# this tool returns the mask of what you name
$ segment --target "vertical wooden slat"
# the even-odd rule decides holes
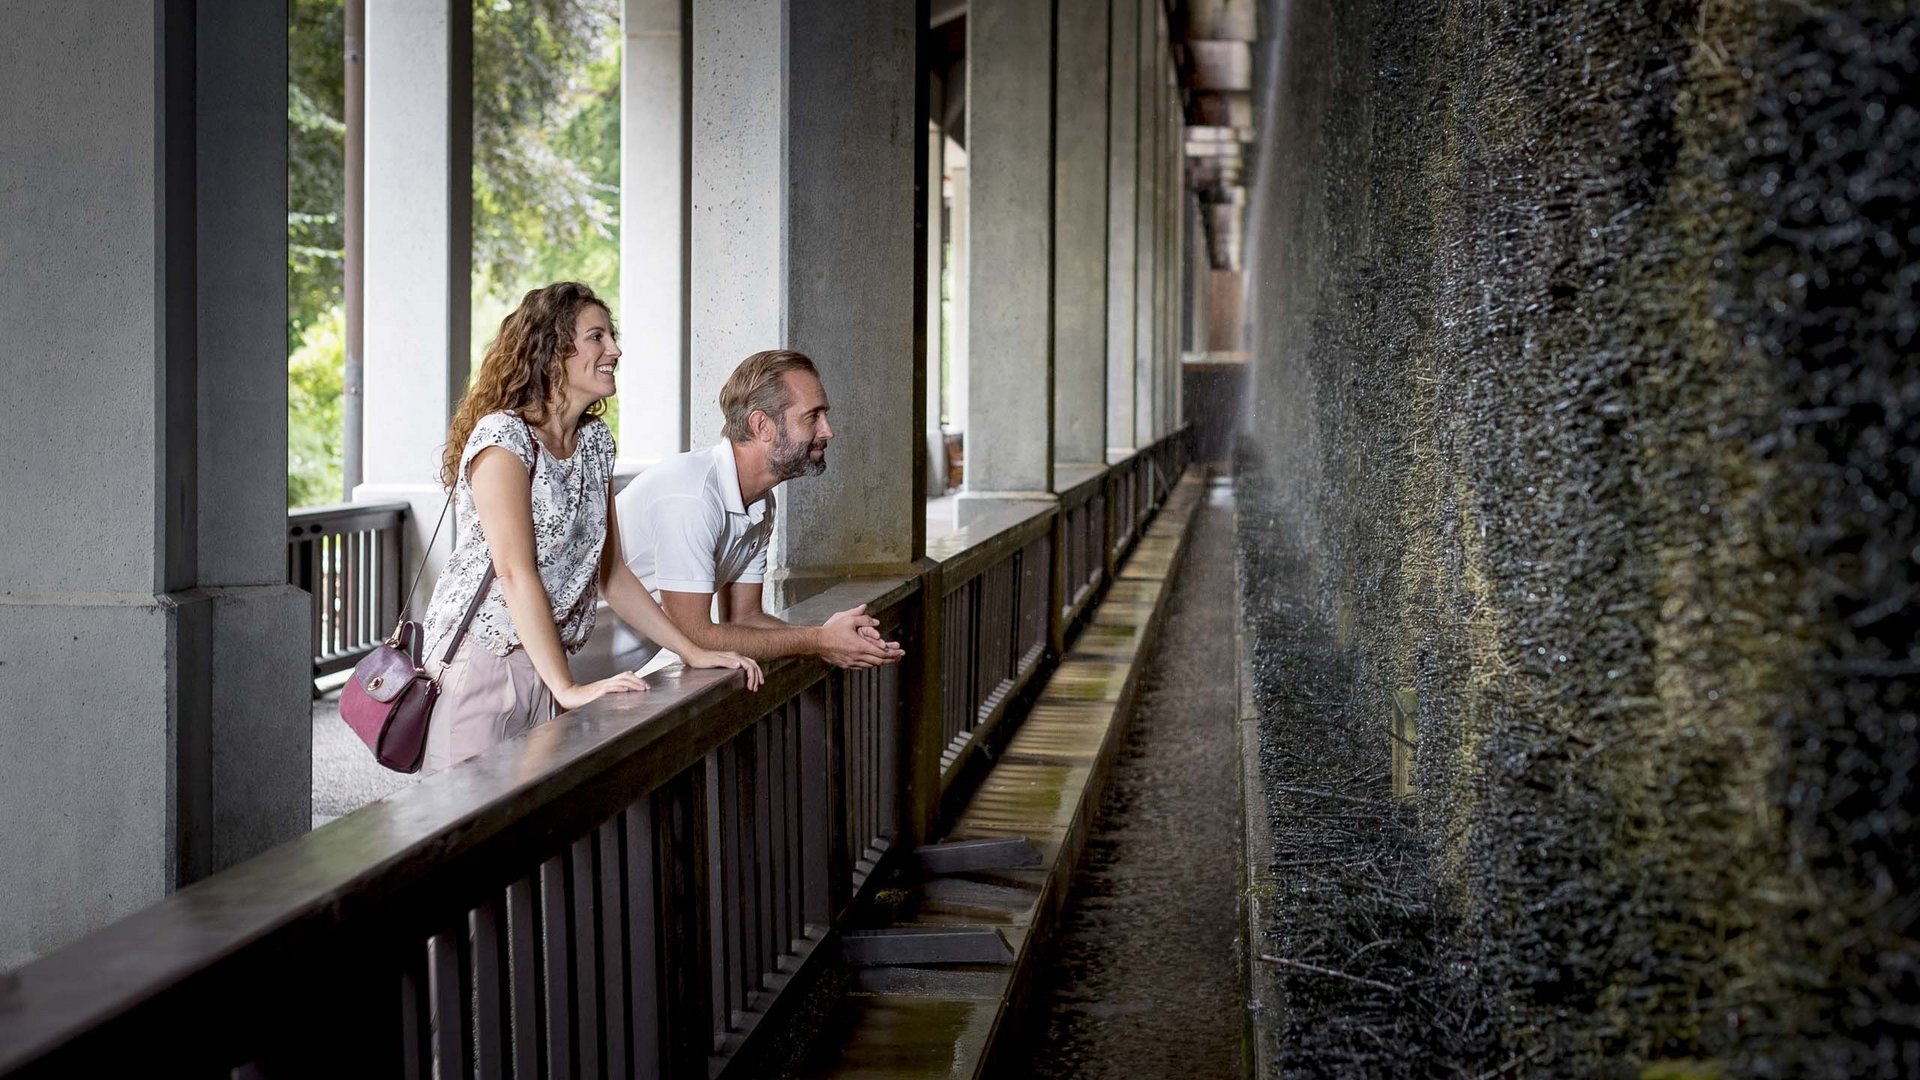
[[[767,802],[771,810],[764,815],[771,838],[769,847],[770,889],[769,913],[776,955],[785,955],[793,949],[793,938],[789,921],[791,882],[788,863],[788,834],[793,824],[787,813],[790,766],[786,740],[787,706],[783,705],[760,722],[767,730],[766,750],[763,755],[768,783],[766,787]]]
[[[572,908],[570,921],[575,949],[573,976],[576,1038],[575,1048],[578,1076],[597,1077],[600,1073],[602,1037],[599,988],[601,951],[599,945],[596,904],[598,893],[595,868],[595,848],[590,834],[572,842],[569,854]]]
[[[538,955],[537,887],[535,877],[529,876],[516,881],[506,889],[506,952],[510,1007],[509,1034],[514,1077],[533,1078],[538,1076],[542,1042],[541,999],[541,973]]]
[[[899,704],[903,678],[901,669],[895,664],[880,670],[877,677],[880,684],[879,705],[877,721],[881,745],[877,772],[880,782],[881,827],[879,831],[891,839],[899,834],[903,808],[901,776],[906,756],[901,753],[904,737],[901,727],[905,715]]]
[[[864,790],[864,819],[858,841],[863,854],[872,848],[874,839],[877,835],[880,816],[879,766],[880,758],[878,719],[879,703],[878,699],[879,673],[877,669],[867,669],[861,672],[862,696],[859,717],[863,732],[863,750],[861,768]]]
[[[743,962],[739,969],[743,993],[738,1007],[743,1011],[747,1009],[752,996],[760,987],[767,960],[760,938],[759,915],[759,867],[757,863],[756,777],[755,768],[756,758],[753,731],[750,727],[732,740],[736,751],[735,838],[739,886],[736,891],[739,939]]]
[[[834,913],[832,903],[832,883],[836,869],[832,841],[834,805],[831,759],[830,718],[820,697],[810,692],[800,697],[802,762],[800,775],[804,784],[804,808],[803,812],[804,918],[807,923],[822,927],[830,925]]]
[[[382,547],[380,576],[385,605],[379,620],[379,632],[384,635],[398,620],[399,614],[405,602],[402,593],[406,586],[402,561],[404,519],[383,531],[381,539]]]
[[[348,650],[357,650],[367,639],[361,624],[362,608],[360,594],[363,560],[363,542],[365,535],[364,530],[357,530],[345,537],[347,552],[347,577],[345,583],[344,647]]]
[[[471,953],[472,986],[471,1009],[473,1040],[472,1056],[477,1076],[482,1080],[499,1080],[506,1075],[506,1055],[509,1026],[503,1008],[506,996],[501,947],[502,901],[494,897],[469,913],[468,925]]]
[[[566,859],[556,855],[542,863],[539,874],[538,934],[542,976],[542,998],[545,1021],[544,1043],[546,1074],[553,1077],[565,1077],[574,1075],[574,1063],[572,983],[572,954]]]
[[[783,708],[781,713],[786,734],[788,781],[786,813],[788,844],[788,902],[787,935],[790,940],[800,938],[806,918],[804,904],[806,879],[804,856],[805,787],[801,729],[800,704],[791,700]]]
[[[850,865],[859,859],[858,831],[862,788],[859,772],[860,747],[858,726],[852,718],[858,707],[859,684],[856,672],[844,671],[838,681],[836,699],[840,707],[834,710],[834,723],[840,735],[841,754],[836,772],[842,777],[844,800],[842,812],[836,816],[837,828],[845,837]]]
[[[782,705],[759,723],[766,724],[767,802],[773,809],[765,818],[774,839],[769,851],[772,868],[772,919],[777,956],[793,951],[793,929],[789,915],[793,909],[793,872],[787,863],[787,830],[793,829],[793,821],[787,817],[787,789],[793,769],[793,759],[787,756],[787,707]]]
[[[649,1078],[662,1074],[660,1030],[661,982],[656,891],[653,797],[643,797],[624,813],[625,881],[628,953],[628,996],[632,1075]]]
[[[661,1021],[666,1062],[664,1076],[705,1076],[709,1054],[716,1048],[718,1030],[724,1025],[714,1003],[724,991],[716,989],[713,944],[719,933],[710,900],[717,889],[711,880],[714,807],[714,755],[709,754],[702,763],[656,792],[654,808],[658,871],[663,877],[658,893],[661,958]]]
[[[713,1018],[716,1031],[731,1030],[735,1003],[741,996],[738,986],[738,939],[735,931],[737,910],[733,897],[739,878],[734,851],[733,801],[734,797],[733,759],[731,744],[722,744],[708,755],[708,806],[710,846],[709,912],[713,955]]]
[[[623,864],[622,820],[617,816],[597,828],[598,859],[603,1050],[601,1054],[607,1077],[629,1076],[629,1041],[630,1015],[627,1008],[627,941],[624,893],[628,877]]]
[[[469,1048],[471,1044],[467,1020],[469,993],[463,977],[463,949],[465,934],[463,928],[435,933],[427,944],[429,965],[428,980],[432,1022],[432,1043],[436,1074],[443,1077],[469,1075],[471,1070]]]
[[[402,966],[400,984],[400,1002],[403,1075],[410,1080],[422,1080],[433,1075],[432,1007],[428,994],[429,982],[428,953],[426,944],[422,942],[407,948]]]
[[[779,957],[787,950],[778,939],[772,818],[775,804],[772,799],[771,725],[767,717],[754,722],[750,729],[754,754],[754,844],[756,876],[755,930],[761,956],[760,985],[764,988],[767,984],[765,976],[777,970]]]
[[[327,611],[329,652],[336,655],[344,651],[345,645],[341,615],[343,606],[343,570],[344,536],[337,532],[328,537],[329,586],[328,591],[329,603]]]
[[[322,633],[322,610],[325,604],[325,595],[321,541],[315,539],[306,543],[307,564],[307,578],[310,583],[310,634],[313,654],[317,657],[325,651],[325,643]]]

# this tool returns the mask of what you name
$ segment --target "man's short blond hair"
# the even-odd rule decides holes
[[[800,371],[819,377],[816,366],[807,356],[792,350],[776,349],[755,353],[744,360],[728,378],[719,393],[719,404],[724,416],[724,436],[732,442],[746,442],[754,438],[749,419],[754,411],[763,412],[778,425],[782,423],[786,410],[792,405],[793,397],[784,380],[785,373]]]

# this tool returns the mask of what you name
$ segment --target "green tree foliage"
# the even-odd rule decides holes
[[[474,0],[473,219],[473,317],[475,358],[519,294],[549,281],[568,278],[586,281],[611,299],[618,294],[619,22],[615,0]],[[289,500],[294,507],[338,499],[341,466],[339,336],[344,240],[344,8],[342,0],[291,0],[289,16],[288,212]],[[333,364],[330,398],[317,365]]]
[[[289,507],[321,505],[342,500],[342,414],[343,368],[345,339],[343,311],[337,304],[326,315],[307,324],[301,342],[288,359],[288,412],[289,428],[287,497]]]
[[[617,267],[618,101],[619,69],[617,4],[605,0],[477,0],[474,21],[474,264],[476,280],[515,293],[558,277],[585,277],[580,256],[597,247]]]
[[[289,5],[288,192],[288,353],[297,349],[308,326],[341,304],[344,239],[344,12],[341,0],[295,0]]]

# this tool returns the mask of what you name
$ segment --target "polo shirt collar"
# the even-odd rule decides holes
[[[748,510],[744,503],[737,472],[737,465],[731,442],[724,439],[712,450],[717,462],[721,480],[720,486],[725,508],[731,514],[746,515]],[[756,506],[764,506],[764,499],[757,502]]]

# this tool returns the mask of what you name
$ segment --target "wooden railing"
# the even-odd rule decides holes
[[[374,504],[344,504],[293,511],[288,514],[287,574],[289,583],[310,593],[310,621],[314,677],[349,669],[392,631],[402,603],[402,538],[410,507],[406,502]]]
[[[161,1045],[171,1072],[214,1075],[605,1076],[733,1077],[755,1075],[771,1034],[830,955],[844,920],[935,815],[963,761],[1002,723],[1084,602],[1065,603],[1062,564],[1091,575],[1088,552],[1109,552],[1116,523],[1137,535],[1152,503],[1116,515],[1115,484],[1141,486],[1184,462],[1184,450],[1152,447],[1096,476],[1095,490],[982,525],[911,577],[834,582],[782,614],[809,624],[860,602],[909,647],[903,664],[860,672],[832,671],[815,660],[773,662],[757,694],[717,671],[655,677],[652,693],[608,697],[172,896],[0,980],[0,1076],[110,1075],[149,1065]]]
[[[1087,478],[1064,489],[1060,496],[1060,540],[1062,571],[1060,600],[1062,627],[1069,626],[1083,613],[1106,578],[1108,571],[1108,469],[1089,469]],[[1064,642],[1056,642],[1056,649],[1063,647]]]

